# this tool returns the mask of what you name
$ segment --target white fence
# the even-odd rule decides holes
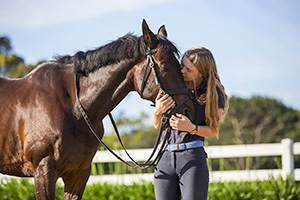
[[[300,142],[295,143],[290,139],[283,139],[280,143],[260,144],[238,145],[210,146],[204,147],[210,159],[219,158],[227,158],[250,157],[275,156],[281,156],[282,169],[251,170],[225,171],[210,171],[210,181],[230,181],[253,180],[264,180],[270,178],[270,176],[276,177],[281,176],[286,179],[287,175],[292,175],[296,180],[300,181],[300,169],[294,169],[294,155],[300,155]],[[115,175],[90,176],[88,183],[104,183],[102,182],[131,184],[132,182],[153,181],[153,173],[147,174],[137,174]],[[107,151],[98,151],[93,160],[94,163],[98,163],[117,162],[118,160]],[[136,149],[132,150],[128,150],[129,154],[137,161],[143,161],[148,158],[152,151],[152,149]],[[129,159],[123,151],[116,151],[124,160],[129,161]]]
[[[253,180],[263,180],[267,179],[271,176],[276,177],[281,176],[285,178],[289,175],[293,176],[295,180],[300,181],[300,168],[294,169],[294,155],[300,155],[300,142],[295,143],[290,139],[283,139],[280,143],[260,144],[238,145],[210,146],[204,147],[210,159],[219,158],[259,157],[264,156],[281,156],[282,169],[252,170],[224,171],[210,171],[210,181],[230,181]],[[148,173],[146,174],[137,174],[115,175],[90,176],[88,184],[109,182],[110,183],[117,183],[130,184],[134,182],[149,181],[153,181],[153,173]],[[112,154],[107,151],[98,151],[93,159],[93,163],[100,163],[119,162]],[[147,159],[151,153],[153,149],[135,149],[131,150],[128,150],[129,154],[137,161],[141,162]],[[116,151],[124,160],[129,161],[129,159],[123,151]],[[15,178],[13,177],[0,174],[0,180],[3,178]]]

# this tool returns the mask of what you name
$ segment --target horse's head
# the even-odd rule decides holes
[[[143,39],[146,44],[147,48],[145,55],[145,59],[140,63],[135,66],[135,72],[134,76],[135,82],[135,90],[139,93],[142,98],[154,102],[158,92],[167,93],[172,96],[175,101],[177,106],[175,111],[183,114],[187,116],[192,120],[194,120],[194,108],[184,81],[181,71],[180,64],[177,58],[179,55],[177,48],[167,39],[167,33],[165,27],[161,26],[158,31],[157,35],[153,34],[153,33],[149,28],[145,20],[144,19],[142,25],[143,35]]]

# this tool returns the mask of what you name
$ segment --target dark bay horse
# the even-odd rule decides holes
[[[25,77],[20,79],[10,79],[0,78],[0,173],[23,177],[34,177],[36,199],[55,199],[55,183],[60,176],[64,183],[64,199],[81,199],[85,186],[90,175],[91,162],[99,146],[99,142],[89,130],[79,110],[75,89],[75,75],[79,76],[79,83],[80,87],[79,98],[100,138],[104,135],[102,120],[130,91],[137,91],[143,98],[154,102],[158,91],[153,74],[149,75],[142,96],[141,87],[146,61],[146,53],[147,47],[158,50],[153,53],[154,67],[156,68],[161,87],[167,90],[186,87],[180,71],[180,65],[176,57],[178,50],[167,38],[167,33],[163,25],[155,36],[144,20],[142,24],[143,35],[139,37],[129,34],[97,49],[85,52],[79,52],[72,56],[65,56],[40,65]],[[180,107],[179,112],[192,116],[194,111],[191,101],[187,101]],[[174,100],[178,103],[187,95],[173,95]]]

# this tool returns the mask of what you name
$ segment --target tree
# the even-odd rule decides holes
[[[8,37],[0,37],[0,54],[8,54],[11,49],[12,49],[10,41]]]
[[[29,65],[24,64],[26,63],[21,63],[15,67],[14,67],[12,71],[11,69],[10,76],[12,78],[20,78],[24,76],[30,72],[36,67],[40,64],[46,61],[39,61],[37,64],[33,65],[29,64]]]
[[[28,73],[33,69],[39,64],[43,61],[37,63],[36,65],[27,65],[25,64],[24,59],[14,54],[8,54],[10,53],[12,49],[10,40],[6,37],[0,37],[0,74],[5,77],[18,78],[25,76]]]

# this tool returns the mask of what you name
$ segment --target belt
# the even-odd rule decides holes
[[[202,147],[204,146],[204,142],[201,140],[196,140],[194,141],[193,141],[185,143],[174,144],[170,144],[166,145],[164,149],[170,151],[177,151],[189,149],[195,148]]]

